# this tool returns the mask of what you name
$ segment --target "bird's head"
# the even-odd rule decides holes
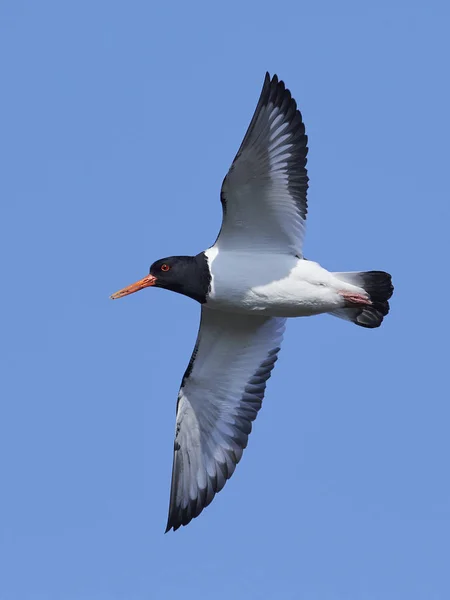
[[[209,286],[209,281],[207,282],[205,290],[205,272],[206,262],[202,254],[195,256],[174,256],[161,259],[154,262],[151,266],[148,275],[135,283],[120,290],[111,296],[112,299],[117,299],[138,291],[147,287],[158,287],[168,289],[188,296],[197,300],[202,303],[205,301],[204,297]]]

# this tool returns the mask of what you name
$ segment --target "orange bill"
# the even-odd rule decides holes
[[[122,297],[133,293],[150,286],[154,286],[157,278],[149,274],[149,275],[125,288],[122,289],[110,296],[111,299],[117,299]]]

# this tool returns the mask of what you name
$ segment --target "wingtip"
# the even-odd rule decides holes
[[[279,85],[285,86],[284,82],[280,79],[276,73],[275,72],[272,76],[267,70],[265,78],[264,83],[271,86],[276,87]]]
[[[168,533],[172,528],[175,532],[175,529],[174,522],[172,513],[169,511],[166,527],[165,532],[163,533]]]
[[[179,529],[182,524],[181,522],[177,523],[173,521],[175,520],[169,516],[166,528],[164,533],[166,534],[167,533],[172,530],[175,532],[178,528]]]

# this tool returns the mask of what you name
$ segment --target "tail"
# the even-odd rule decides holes
[[[360,326],[368,328],[375,328],[380,326],[384,318],[388,313],[390,308],[388,300],[392,296],[394,288],[392,284],[391,275],[382,271],[370,271],[366,272],[351,272],[333,273],[340,280],[363,289],[368,293],[372,304],[367,306],[337,309],[330,314],[352,322]]]

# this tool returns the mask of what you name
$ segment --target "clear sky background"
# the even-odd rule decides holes
[[[446,2],[195,2],[3,0],[0,4],[0,202],[1,319],[0,442],[0,600],[160,600],[213,598],[219,600],[446,600],[450,599],[449,362],[449,10]],[[199,306],[191,300],[163,290],[148,290],[113,303],[109,294],[145,275],[153,260],[170,254],[195,254],[213,243],[221,222],[220,185],[240,143],[257,102],[266,69],[284,79],[301,107],[310,139],[309,170],[311,182],[305,255],[332,270],[388,270],[396,286],[390,315],[379,330],[366,330],[328,316],[292,320],[245,455],[233,478],[205,512],[187,527],[164,536],[168,505],[177,391],[197,334]]]

